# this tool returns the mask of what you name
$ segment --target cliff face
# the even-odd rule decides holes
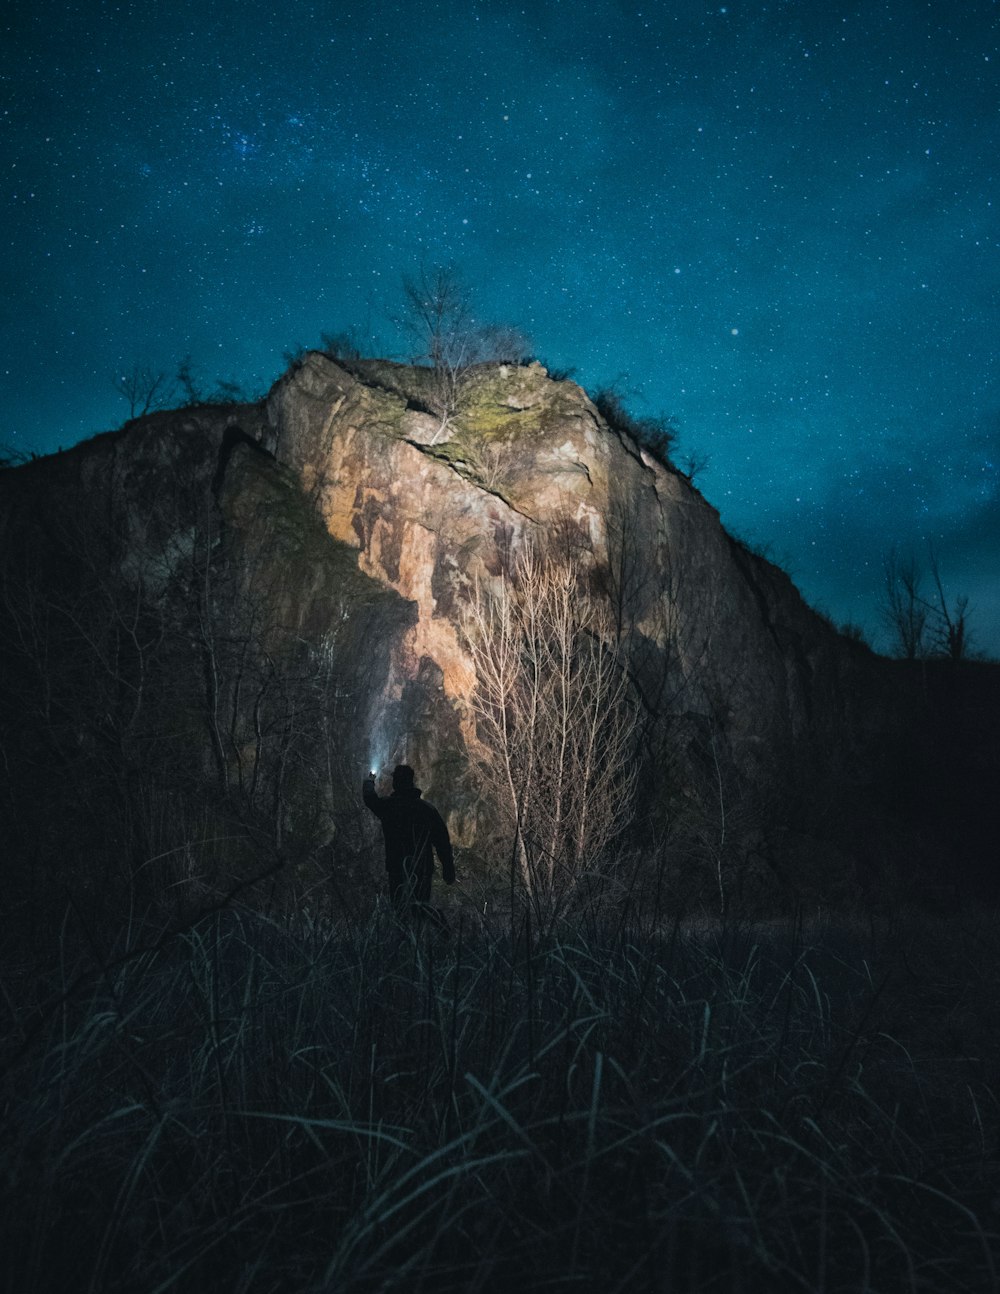
[[[664,820],[671,795],[691,802],[707,784],[718,798],[753,789],[760,801],[782,799],[785,827],[819,775],[827,785],[871,717],[878,665],[807,608],[784,573],[731,540],[714,511],[686,479],[606,424],[581,387],[551,380],[542,366],[481,368],[468,386],[461,414],[443,431],[423,399],[427,372],[375,360],[344,366],[310,353],[259,404],[158,413],[52,459],[0,474],[5,575],[3,650],[8,679],[5,739],[18,767],[98,768],[96,751],[116,751],[110,798],[138,779],[153,786],[212,784],[283,843],[302,832],[312,843],[337,839],[339,811],[368,765],[410,761],[461,845],[473,845],[484,820],[481,786],[469,754],[478,739],[472,704],[477,675],[462,631],[471,598],[497,587],[518,551],[570,552],[619,634],[643,721],[643,810]],[[65,630],[47,655],[31,643],[42,601]],[[44,752],[27,712],[46,703],[51,723]],[[20,807],[24,839],[52,831]],[[67,699],[54,709],[44,699],[54,688]]]
[[[420,411],[420,372],[383,363],[361,363],[352,374],[316,353],[277,385],[267,404],[276,458],[291,468],[331,536],[357,550],[360,570],[413,605],[415,621],[394,645],[385,696],[397,702],[406,684],[424,676],[439,680],[440,704],[450,707],[467,741],[475,736],[469,703],[476,677],[461,632],[463,610],[476,587],[488,587],[528,537],[566,536],[640,646],[647,674],[656,673],[657,703],[677,714],[698,716],[724,732],[729,754],[751,768],[768,764],[824,725],[842,720],[856,695],[866,656],[807,608],[785,575],[726,536],[716,513],[683,477],[607,426],[582,389],[570,382],[553,382],[540,366],[486,369],[471,389],[463,413],[437,440],[438,420]],[[434,759],[434,736],[403,717],[404,729],[385,734],[378,755]]]

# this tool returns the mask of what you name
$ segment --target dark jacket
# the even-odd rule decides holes
[[[436,851],[441,863],[444,880],[451,885],[455,879],[453,853],[446,825],[436,809],[421,799],[421,791],[416,787],[394,791],[389,797],[381,797],[376,793],[374,780],[369,778],[364,781],[362,791],[365,804],[381,821],[384,835],[386,869],[391,875],[405,870],[430,875],[433,871],[433,851]]]

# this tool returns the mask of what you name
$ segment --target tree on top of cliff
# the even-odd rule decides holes
[[[163,370],[156,370],[152,366],[136,361],[125,371],[115,375],[113,386],[118,393],[129,405],[129,419],[143,416],[148,413],[168,407],[175,392],[175,385]]]
[[[435,441],[459,412],[473,370],[482,363],[520,363],[529,349],[527,339],[516,327],[509,325],[485,325],[477,321],[473,310],[471,290],[459,272],[451,267],[422,268],[416,277],[403,276],[404,316],[398,321],[414,345],[413,361],[429,365],[432,373],[431,396],[434,413],[441,419]]]

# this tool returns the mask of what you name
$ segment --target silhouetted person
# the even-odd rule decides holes
[[[362,791],[365,804],[381,821],[385,844],[385,862],[392,902],[400,913],[408,907],[414,914],[428,917],[442,930],[447,926],[444,916],[430,906],[435,850],[440,860],[444,882],[450,886],[456,879],[452,847],[446,825],[436,809],[421,799],[422,791],[415,786],[413,769],[406,764],[396,765],[392,775],[393,791],[389,797],[380,797],[376,792],[374,775],[369,775],[364,781]]]

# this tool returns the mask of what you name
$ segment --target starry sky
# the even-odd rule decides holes
[[[3,34],[2,103],[4,355],[0,364],[6,445],[46,453],[118,424],[128,415],[113,378],[138,362],[173,373],[187,354],[204,380],[232,379],[258,394],[283,371],[283,353],[350,326],[367,352],[406,356],[397,325],[403,274],[446,263],[463,271],[483,318],[521,325],[547,365],[570,368],[589,390],[617,380],[638,415],[669,414],[681,429],[681,450],[710,458],[697,483],[731,531],[771,552],[815,607],[885,643],[877,612],[885,552],[894,544],[924,560],[933,543],[948,592],[970,596],[975,647],[1000,655],[1000,192],[1000,4],[995,0],[732,0],[719,6],[694,0],[329,0],[59,3],[14,1],[0,24]]]

